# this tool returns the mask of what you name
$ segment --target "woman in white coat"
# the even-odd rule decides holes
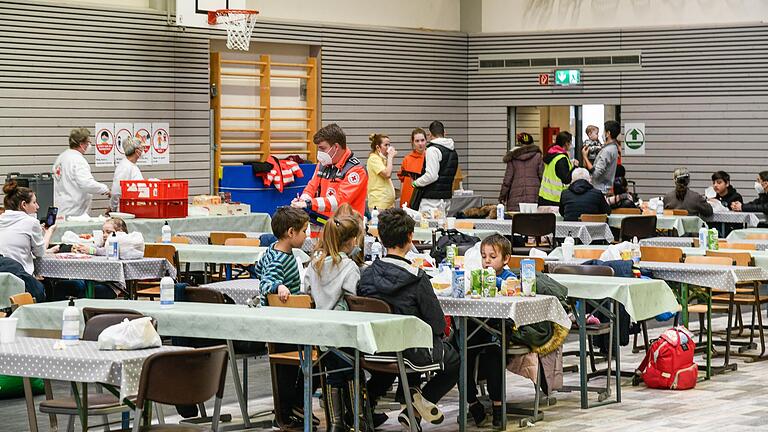
[[[69,138],[69,149],[60,154],[54,163],[52,170],[54,181],[54,205],[58,207],[58,213],[59,217],[80,216],[89,212],[93,194],[110,195],[110,187],[96,181],[93,176],[89,164],[83,155],[90,149],[90,131],[84,127],[71,130]]]
[[[119,205],[121,194],[120,180],[143,180],[143,176],[140,169],[136,164],[143,152],[143,145],[136,137],[128,137],[123,144],[123,149],[126,157],[116,167],[113,179],[110,204],[111,210],[115,211],[119,211]]]

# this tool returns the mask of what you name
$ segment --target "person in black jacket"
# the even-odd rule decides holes
[[[439,362],[441,367],[421,390],[415,384],[411,389],[417,424],[422,418],[436,425],[443,421],[444,415],[435,404],[457,384],[460,361],[459,355],[451,345],[443,341],[445,322],[444,314],[427,275],[404,257],[411,248],[415,222],[403,209],[393,208],[383,211],[379,216],[378,229],[381,242],[387,250],[386,257],[376,260],[362,273],[358,288],[358,295],[380,299],[389,304],[393,312],[397,314],[417,316],[431,327],[433,335],[433,349],[409,349],[404,352],[404,357],[413,364],[422,366]],[[373,373],[367,385],[369,397],[373,405],[390,388],[396,376],[392,374]],[[407,411],[403,410],[397,418],[404,427],[410,427]],[[420,426],[416,424],[416,429],[421,430]]]
[[[743,198],[730,183],[730,175],[724,171],[718,171],[712,174],[712,186],[716,194],[714,198],[722,203],[724,207],[731,208],[731,204],[735,202],[739,202],[743,204]]]
[[[559,212],[563,217],[565,221],[579,221],[581,214],[610,214],[611,208],[602,192],[599,191],[592,186],[590,172],[583,168],[575,168],[571,175],[573,180],[569,187],[561,195],[559,207]]]
[[[768,215],[768,171],[761,171],[758,175],[757,179],[754,185],[756,193],[758,193],[758,197],[754,200],[748,203],[735,202],[731,204],[731,209],[735,211],[754,212],[761,212]]]

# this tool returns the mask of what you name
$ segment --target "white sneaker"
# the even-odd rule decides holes
[[[420,389],[414,388],[412,391],[412,396],[413,406],[423,419],[435,425],[442,423],[444,419],[444,415],[435,404],[425,399],[422,395]]]

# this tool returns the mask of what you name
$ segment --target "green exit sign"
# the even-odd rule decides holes
[[[555,85],[562,86],[566,86],[577,85],[581,84],[581,71],[577,69],[570,69],[568,70],[555,70],[554,75],[555,81]]]

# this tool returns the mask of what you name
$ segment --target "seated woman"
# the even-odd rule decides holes
[[[565,221],[579,221],[581,214],[610,214],[611,209],[603,194],[592,186],[590,172],[583,168],[575,168],[572,173],[572,182],[567,189],[562,192],[559,205],[559,212],[563,217]]]
[[[735,202],[731,203],[731,208],[733,211],[756,212],[761,212],[768,215],[768,171],[761,171],[758,176],[754,185],[755,190],[758,194],[758,197],[753,201],[746,203]]]
[[[689,215],[707,217],[713,215],[713,209],[704,196],[696,192],[689,189],[690,178],[690,174],[687,168],[678,168],[674,171],[673,176],[675,183],[675,190],[666,194],[664,198],[664,209],[682,209],[687,210]]]
[[[99,256],[106,256],[106,248],[105,246],[107,238],[116,232],[128,233],[126,222],[119,218],[110,218],[103,223],[102,230],[102,239],[93,238],[96,242],[96,246],[76,245],[71,246],[73,252]],[[83,280],[61,280],[53,283],[53,297],[59,299],[71,296],[76,297],[86,297],[87,282]],[[125,286],[119,283],[113,282],[97,282],[94,286],[94,297],[100,299],[115,299],[119,293],[125,291]]]
[[[0,217],[0,272],[5,272],[13,274],[24,281],[26,290],[39,302],[45,301],[45,291],[43,285],[33,277],[34,271],[34,258],[39,258],[43,256],[56,229],[55,225],[48,228],[43,227],[37,219],[37,211],[39,207],[35,193],[31,189],[19,186],[12,179],[3,186],[5,212]]]

